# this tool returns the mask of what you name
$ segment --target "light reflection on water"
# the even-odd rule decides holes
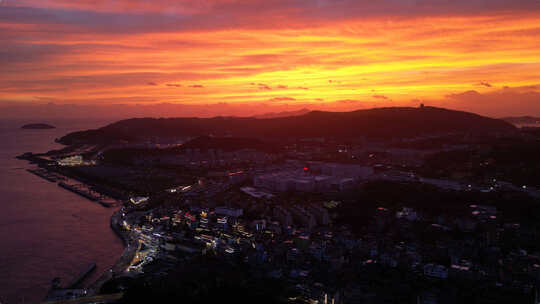
[[[18,160],[13,157],[26,152],[42,152],[62,147],[54,142],[54,139],[72,131],[99,127],[109,122],[88,121],[84,122],[64,121],[50,122],[59,128],[50,130],[24,130],[19,128],[22,124],[42,121],[0,121],[0,284],[0,303],[34,303],[42,301],[54,277],[61,277],[63,283],[68,283],[92,262],[96,262],[97,270],[89,280],[96,279],[102,271],[110,267],[122,253],[123,245],[109,227],[109,218],[113,211],[61,188],[54,184],[29,173],[25,169],[31,167],[26,161]]]

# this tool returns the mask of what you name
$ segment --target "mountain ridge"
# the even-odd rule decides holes
[[[501,120],[481,116],[477,114],[434,107],[387,107],[345,112],[335,112],[311,111],[303,115],[260,119],[252,117],[224,117],[202,118],[191,117],[177,118],[133,118],[116,122],[99,129],[71,133],[61,138],[58,142],[69,145],[75,142],[94,143],[119,140],[133,140],[153,137],[226,136],[259,138],[264,137],[331,137],[352,138],[362,136],[373,138],[410,137],[429,134],[446,133],[475,133],[508,132],[515,131],[516,127],[509,123]]]
[[[312,111],[306,108],[302,108],[302,109],[295,111],[272,112],[257,115],[251,117],[261,119],[278,118],[285,117],[298,116],[306,114]]]
[[[504,117],[500,119],[513,124],[540,124],[540,117],[528,116],[517,116],[513,117]]]

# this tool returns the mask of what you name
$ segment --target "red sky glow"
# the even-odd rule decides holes
[[[375,1],[353,0],[207,0],[203,1],[155,0],[2,0],[0,4],[0,107],[6,115],[42,114],[77,115],[90,112],[96,115],[111,115],[111,108],[126,115],[175,116],[248,115],[305,108],[339,111],[384,106],[415,106],[421,103],[470,111],[492,116],[521,115],[540,115],[540,1],[465,0],[387,0]]]

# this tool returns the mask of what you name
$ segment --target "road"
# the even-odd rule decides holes
[[[88,291],[89,295],[93,295],[98,294],[103,284],[114,277],[122,275],[133,260],[139,248],[139,243],[137,239],[131,236],[131,234],[121,229],[121,211],[116,211],[111,218],[111,227],[119,236],[123,240],[126,247],[122,255],[109,271],[107,271],[97,280],[88,287]]]

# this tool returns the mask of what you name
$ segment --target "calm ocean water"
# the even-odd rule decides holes
[[[0,284],[0,303],[37,303],[44,299],[53,277],[61,277],[63,283],[68,283],[73,279],[92,262],[97,263],[97,270],[89,280],[97,279],[100,273],[110,267],[121,254],[124,246],[109,227],[109,219],[113,211],[65,190],[54,184],[29,173],[25,169],[33,167],[25,161],[14,159],[15,156],[25,152],[43,152],[61,147],[53,140],[71,131],[100,127],[111,121],[44,121],[56,125],[58,129],[46,130],[20,130],[21,125],[40,121],[0,121]]]

